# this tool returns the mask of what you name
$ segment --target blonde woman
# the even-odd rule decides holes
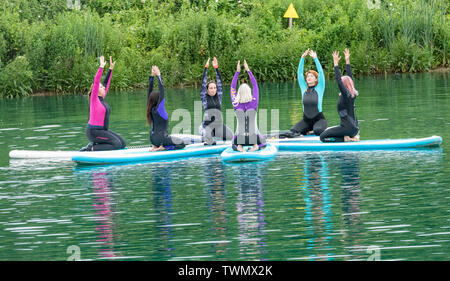
[[[233,149],[243,152],[244,151],[243,146],[253,146],[247,151],[255,151],[265,147],[266,143],[265,139],[259,132],[257,127],[256,118],[259,99],[259,90],[257,82],[249,68],[247,63],[244,59],[244,66],[250,78],[253,90],[252,90],[248,84],[244,83],[240,85],[237,91],[236,90],[237,83],[240,71],[241,70],[240,61],[237,64],[237,69],[231,84],[231,99],[237,119],[237,128],[236,133],[233,139]]]

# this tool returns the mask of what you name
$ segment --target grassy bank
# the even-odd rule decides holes
[[[278,0],[206,1],[194,0],[127,0],[102,0],[80,1],[80,7],[68,5],[66,0],[4,0],[0,4],[0,96],[5,97],[25,96],[33,92],[84,93],[90,88],[100,55],[111,56],[117,61],[111,89],[124,90],[146,86],[151,64],[160,66],[166,86],[180,86],[200,83],[203,66],[208,57],[217,56],[225,82],[231,79],[238,59],[246,58],[258,81],[283,81],[296,79],[298,61],[301,54],[307,47],[316,50],[326,72],[331,75],[332,63],[331,54],[334,49],[342,50],[348,46],[352,53],[352,64],[356,74],[368,74],[390,72],[420,72],[449,66],[450,19],[448,2],[444,0],[395,0],[391,1],[341,0],[290,1]],[[301,18],[294,20],[293,28],[287,29],[288,21],[282,17],[291,1]],[[312,61],[308,59],[306,67],[313,67]]]

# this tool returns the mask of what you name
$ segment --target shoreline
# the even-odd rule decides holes
[[[377,73],[373,73],[369,75],[363,75],[366,76],[374,76],[386,74],[407,74],[428,73],[445,73],[450,72],[450,67],[440,66],[439,67],[432,69],[429,70],[425,72],[409,72],[401,73],[393,72]],[[75,95],[73,94],[75,93],[58,93],[50,91],[40,91],[35,93],[32,93],[28,96],[33,97],[55,96]],[[186,83],[184,84],[180,84],[176,86],[170,87],[173,88],[180,88],[193,87],[197,85],[199,83]],[[130,91],[148,89],[145,87],[133,87]],[[78,94],[76,95],[83,96],[87,94],[85,94]],[[268,82],[274,82],[272,81],[265,81]]]

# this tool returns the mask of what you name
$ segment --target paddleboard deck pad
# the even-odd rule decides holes
[[[248,151],[240,152],[242,151],[236,151],[231,147],[229,147],[221,153],[221,159],[225,162],[248,162],[268,160],[274,158],[278,151],[276,145],[269,143],[267,143],[266,147],[259,150],[250,152]],[[248,149],[250,147],[244,147],[244,149]]]

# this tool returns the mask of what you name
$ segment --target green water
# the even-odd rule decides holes
[[[276,260],[448,260],[450,256],[450,166],[449,162],[450,116],[450,73],[428,73],[422,74],[360,78],[355,83],[360,95],[357,100],[357,115],[360,121],[361,139],[405,138],[440,135],[444,141],[441,147],[436,149],[368,152],[282,152],[273,161],[240,165],[225,165],[217,157],[184,159],[177,161],[83,168],[68,162],[10,160],[7,153],[13,149],[56,150],[73,150],[86,145],[84,130],[88,115],[86,97],[79,96],[45,97],[32,97],[14,100],[0,100],[0,260],[64,260],[78,258],[85,260]],[[145,90],[127,93],[110,93],[107,100],[112,109],[110,128],[124,136],[129,146],[149,144],[149,132],[145,118]],[[301,103],[298,84],[290,83],[260,85],[260,109],[266,109],[270,120],[271,109],[278,109],[280,129],[287,129],[301,118]],[[167,89],[166,105],[169,115],[180,107],[194,112],[194,100],[198,100],[198,89]],[[338,91],[334,81],[328,81],[324,99],[323,111],[331,126],[338,124],[336,105]],[[224,94],[224,108],[231,108],[229,96]],[[196,133],[196,126],[192,124],[192,133]],[[171,127],[178,123],[172,120]]]

